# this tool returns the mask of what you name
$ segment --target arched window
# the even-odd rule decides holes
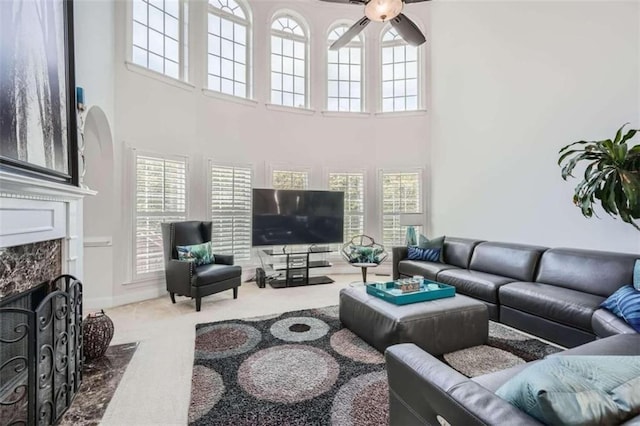
[[[340,50],[328,50],[327,87],[327,110],[332,111],[361,112],[363,108],[362,100],[363,52],[363,41],[362,34],[360,34]],[[350,27],[347,25],[339,25],[330,31],[328,37],[328,45],[330,45],[346,32]]]
[[[273,21],[271,27],[271,104],[303,108],[307,107],[307,51],[308,35],[299,21],[291,16],[286,14],[277,16]]]
[[[209,0],[208,18],[208,89],[231,95],[246,98],[250,96],[249,82],[250,78],[249,49],[249,38],[250,20],[247,7],[234,0]]]
[[[399,35],[396,30],[391,27],[383,34],[381,46],[382,68],[382,112],[418,110],[419,106],[419,85],[418,70],[419,64],[417,47],[408,45]]]

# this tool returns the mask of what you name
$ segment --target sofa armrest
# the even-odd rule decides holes
[[[618,317],[606,309],[600,308],[595,311],[592,317],[591,325],[594,332],[600,339],[619,334],[636,334],[635,330],[623,320]]]
[[[234,265],[234,256],[232,255],[214,254],[215,264],[230,265]]]
[[[408,248],[405,246],[398,247],[392,247],[392,258],[393,266],[392,264],[393,278],[395,280],[399,278],[398,265],[400,261],[406,258],[408,253]]]
[[[452,425],[501,425],[506,424],[531,425],[541,425],[534,419],[480,385],[464,376],[413,344],[402,344],[389,347],[385,353],[391,401],[390,406],[390,425],[439,425],[443,420]]]

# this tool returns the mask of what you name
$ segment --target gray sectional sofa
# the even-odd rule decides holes
[[[418,275],[455,286],[457,292],[480,300],[488,306],[490,318],[570,348],[553,356],[580,355],[627,355],[640,356],[640,334],[610,312],[599,308],[600,303],[622,286],[632,282],[634,262],[640,255],[561,248],[551,248],[456,238],[445,238],[442,262],[407,261],[407,247],[393,248],[393,278]],[[385,352],[390,392],[390,425],[541,425],[538,421],[501,398],[493,392],[532,362],[482,376],[469,379],[414,344],[391,345]],[[640,414],[622,424],[625,426],[640,425]]]
[[[405,276],[421,275],[426,278],[455,286],[457,292],[478,299],[487,305],[490,318],[567,347],[573,347],[592,341],[598,337],[635,332],[630,326],[599,306],[606,298],[622,286],[632,283],[634,262],[640,255],[564,248],[549,248],[537,246],[446,237],[441,262],[407,260],[407,247],[393,247],[393,279]]]
[[[498,396],[494,392],[516,374],[537,361],[520,365],[504,370],[469,379],[413,344],[402,344],[389,347],[385,354],[390,392],[390,426],[434,425],[470,426],[481,425],[511,425],[515,426],[542,425],[539,421],[528,415]],[[617,335],[591,342],[551,356],[581,355],[640,355],[640,333]],[[623,426],[640,425],[640,414],[623,423]]]

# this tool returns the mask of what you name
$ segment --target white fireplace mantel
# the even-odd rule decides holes
[[[20,175],[0,170],[0,249],[15,246],[56,239],[63,239],[62,249],[62,273],[71,274],[82,280],[83,230],[82,200],[85,196],[96,195],[95,191],[78,187]]]

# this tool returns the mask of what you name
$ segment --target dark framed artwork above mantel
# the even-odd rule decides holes
[[[0,0],[0,170],[4,170],[50,180],[78,185],[78,167],[74,56],[73,15],[73,0]]]

